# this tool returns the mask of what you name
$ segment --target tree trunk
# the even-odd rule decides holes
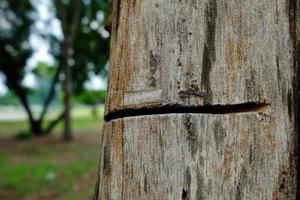
[[[299,96],[298,84],[299,74],[299,33],[298,25],[299,0],[257,0],[251,1],[223,0],[200,0],[180,1],[158,0],[122,1],[114,0],[109,85],[105,116],[106,123],[104,129],[100,169],[95,199],[99,200],[114,199],[163,199],[207,199],[211,200],[220,199],[298,199],[297,192],[298,119],[297,115]]]
[[[47,135],[42,128],[42,124],[41,121],[37,120],[33,120],[35,121],[30,121],[30,125],[31,133],[35,136],[43,136]]]
[[[62,46],[62,70],[65,77],[64,84],[64,94],[65,92],[64,101],[65,106],[64,117],[64,131],[63,138],[66,142],[72,139],[72,122],[71,118],[72,100],[73,87],[72,72],[71,66],[69,65],[68,61],[71,57],[69,54],[69,50],[73,49],[74,43],[78,32],[78,28],[80,24],[81,20],[82,9],[83,3],[81,0],[77,0],[73,2],[75,6],[71,12],[72,14],[71,18],[68,18],[66,9],[63,2],[57,0],[57,4],[59,9],[59,15],[62,25],[62,30],[64,34],[64,40]]]
[[[70,65],[69,67],[68,61],[69,57],[68,52],[69,46],[66,41],[65,44],[63,48],[64,53],[63,54],[62,68],[64,75],[64,122],[64,129],[63,138],[65,141],[69,141],[72,140],[72,130],[71,119],[72,99],[72,70]]]
[[[25,92],[25,89],[20,86],[20,85],[16,83],[13,88],[13,90],[15,94],[19,99],[26,112],[28,117],[28,121],[30,126],[30,131],[32,135],[37,136],[44,136],[45,134],[45,133],[42,128],[42,122],[41,120],[37,120],[34,118],[32,110],[29,104],[27,96]]]

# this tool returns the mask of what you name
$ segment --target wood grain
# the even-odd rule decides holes
[[[293,38],[291,31],[292,24],[288,7],[291,1],[285,0],[249,0],[245,1],[233,0],[153,0],[119,1],[114,2],[117,11],[114,17],[112,34],[109,93],[106,106],[106,113],[129,108],[152,107],[160,105],[180,104],[179,105],[238,104],[249,102],[258,102],[273,103],[274,98],[285,98],[288,94],[293,92],[292,85],[294,65],[293,48]]]
[[[113,197],[102,196],[98,199],[159,199],[163,200],[188,199],[192,200],[207,199],[238,199],[295,199],[296,186],[295,181],[295,167],[294,158],[290,151],[294,148],[292,138],[288,134],[292,130],[289,123],[285,124],[283,116],[277,115],[267,116],[257,113],[244,113],[242,114],[216,115],[200,114],[176,114],[126,118],[109,122],[105,128],[108,144],[104,145],[104,149],[111,149],[111,165],[106,169],[113,172],[109,174],[103,173],[106,177],[100,183],[100,194],[110,193]],[[122,138],[122,150],[113,141],[121,141],[115,138]],[[123,127],[121,131],[117,130],[111,127]],[[106,157],[107,152],[105,150],[102,157]],[[123,155],[122,159],[117,155]],[[282,123],[273,123],[277,121]]]

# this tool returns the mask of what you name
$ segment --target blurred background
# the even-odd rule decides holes
[[[92,199],[96,182],[100,148],[100,138],[103,121],[103,108],[106,92],[106,80],[108,68],[109,46],[110,34],[104,29],[109,7],[109,0],[0,0],[0,200],[21,200],[50,199],[77,200]]]

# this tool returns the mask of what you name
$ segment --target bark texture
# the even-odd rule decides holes
[[[120,1],[116,0],[112,3],[114,12],[113,16],[109,90],[106,105],[106,123],[104,131],[99,178],[95,199],[211,199],[297,199],[297,190],[298,118],[296,112],[298,108],[299,50],[299,0],[248,0],[244,1],[232,0],[154,0]]]
[[[174,114],[136,117],[114,120],[106,124],[101,164],[100,191],[99,199],[196,199],[229,199],[295,199],[295,171],[290,155],[290,147],[288,142],[281,142],[288,139],[283,135],[288,135],[288,129],[272,124],[269,120],[280,120],[281,116],[276,116],[276,119],[270,119],[258,113],[245,113],[241,114],[216,115],[208,114]],[[280,131],[281,135],[273,134]]]
[[[241,1],[231,0],[227,1],[219,0],[188,0],[183,1],[159,0],[147,1],[143,0],[135,1],[124,0],[126,1],[115,1],[116,12],[113,25],[111,51],[110,82],[106,113],[129,108],[136,108],[151,106],[177,104],[181,105],[230,104],[237,104],[249,102],[270,102],[279,95],[285,97],[292,92],[292,81],[294,64],[292,31],[289,6],[290,0],[275,0],[271,2],[267,0]]]

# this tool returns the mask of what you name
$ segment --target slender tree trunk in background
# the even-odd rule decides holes
[[[116,199],[171,199],[208,199],[212,200],[221,199],[259,199],[299,199],[297,192],[298,119],[297,115],[299,96],[298,88],[299,70],[299,0],[247,0],[243,1],[229,0],[202,0],[180,1],[158,0],[122,1],[114,0],[113,5],[113,15],[109,86],[105,118],[106,122],[102,142],[101,161],[95,199],[99,200]]]
[[[62,67],[64,76],[64,82],[63,86],[64,90],[64,127],[63,138],[65,141],[69,141],[72,140],[72,121],[71,117],[72,101],[72,70],[70,65],[69,67],[68,61],[69,57],[68,52],[69,47],[66,41],[64,46],[63,44],[63,59],[62,63],[63,63]]]
[[[73,3],[75,9],[71,11],[72,16],[69,20],[65,8],[62,1],[57,0],[58,9],[60,20],[62,24],[62,28],[64,35],[64,40],[62,46],[62,58],[61,63],[62,69],[64,76],[64,84],[63,88],[65,96],[64,97],[64,104],[65,108],[64,113],[64,129],[63,138],[66,142],[72,139],[72,121],[71,117],[72,101],[73,86],[72,73],[72,69],[68,62],[69,59],[73,57],[69,55],[69,50],[73,50],[73,45],[75,41],[81,21],[82,11],[82,7],[83,1],[79,0],[75,0],[68,3]]]

